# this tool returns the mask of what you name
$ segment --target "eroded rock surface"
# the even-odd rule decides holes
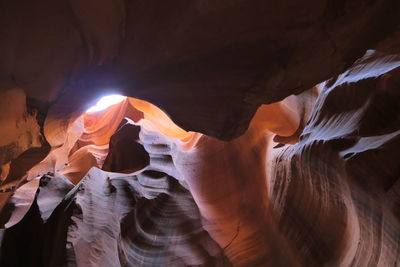
[[[384,266],[399,266],[400,250],[400,67],[399,2],[394,0],[298,1],[167,1],[52,1],[0,1],[0,183],[0,266]],[[102,111],[83,112],[99,96],[113,90],[128,96],[125,100]]]

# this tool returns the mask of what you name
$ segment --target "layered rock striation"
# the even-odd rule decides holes
[[[0,266],[398,266],[400,261],[400,163],[400,67],[399,2],[392,0],[362,1],[293,1],[278,3],[267,1],[171,1],[164,3],[153,1],[42,1],[0,1],[0,166],[0,245]],[[127,96],[125,100],[102,111],[84,112],[96,99],[112,90]]]

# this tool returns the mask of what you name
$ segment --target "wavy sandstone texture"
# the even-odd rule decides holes
[[[144,1],[100,0],[22,1],[0,1],[0,266],[358,266],[400,266],[400,20],[400,3],[396,0],[250,1],[238,0],[220,1],[196,0]],[[112,91],[128,96],[121,102],[99,112],[84,112],[101,96]]]

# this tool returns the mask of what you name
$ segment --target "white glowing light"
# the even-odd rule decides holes
[[[105,96],[100,99],[95,106],[90,107],[86,112],[97,112],[105,109],[126,99],[126,97],[121,95],[108,95],[110,96]]]

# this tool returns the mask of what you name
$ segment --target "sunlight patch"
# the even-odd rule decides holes
[[[121,102],[126,99],[126,96],[125,96],[114,94],[115,95],[110,95],[102,97],[97,103],[97,104],[93,106],[86,110],[87,113],[96,112],[103,110],[113,105]]]

